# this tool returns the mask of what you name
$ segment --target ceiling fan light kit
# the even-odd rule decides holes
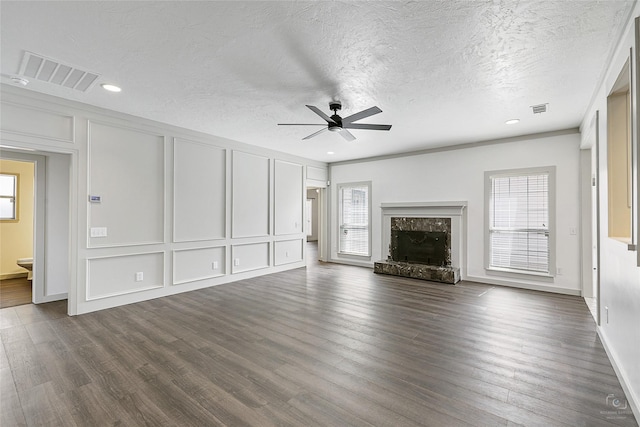
[[[337,114],[337,111],[341,110],[342,106],[340,101],[331,101],[328,108],[335,113],[330,117],[324,113],[317,107],[310,105],[305,105],[311,110],[327,122],[327,127],[302,139],[307,140],[327,131],[338,132],[345,140],[350,141],[357,139],[346,129],[373,130],[382,130],[387,131],[391,129],[391,125],[370,124],[362,123],[352,123],[354,122],[382,112],[382,110],[376,106],[367,109],[344,118]],[[319,125],[317,124],[289,124],[281,123],[280,125]]]

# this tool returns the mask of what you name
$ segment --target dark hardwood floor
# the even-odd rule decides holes
[[[32,304],[32,283],[25,276],[24,278],[20,278],[0,280],[0,308],[4,308],[27,304]]]
[[[594,322],[582,298],[463,282],[453,286],[373,274],[370,269],[331,264],[309,263],[309,267],[69,318],[64,302],[0,309],[1,425],[96,426],[118,425],[187,426],[245,425],[326,426],[637,426],[632,413],[612,406],[611,395],[624,401],[623,392],[597,336]]]

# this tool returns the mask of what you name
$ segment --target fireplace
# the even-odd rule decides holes
[[[464,210],[466,202],[442,203],[410,203],[406,205],[394,204],[383,204],[383,255],[387,253],[387,259],[374,263],[374,272],[453,284],[460,280],[463,255],[465,222]]]
[[[391,240],[389,248],[389,259],[398,262],[404,262],[438,266],[449,266],[451,262],[450,248],[451,244],[450,236],[451,222],[450,218],[427,218],[391,217]]]

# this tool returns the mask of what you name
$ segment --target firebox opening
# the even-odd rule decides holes
[[[407,230],[393,230],[391,238],[391,252],[390,256],[393,261],[423,264],[437,266],[447,266],[447,251],[446,232],[409,231]]]

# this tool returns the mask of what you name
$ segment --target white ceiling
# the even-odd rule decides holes
[[[33,80],[26,88],[313,159],[330,162],[578,127],[622,28],[629,17],[634,1],[504,1],[261,2],[84,1],[43,2],[1,1],[1,81],[11,84],[8,77],[17,75],[25,50],[101,74],[100,81],[122,86],[121,94],[106,93],[98,84],[86,93]],[[375,105],[384,111],[361,122],[392,124],[390,132],[353,130],[356,140],[348,143],[337,134],[328,132],[307,141],[300,141],[319,127],[281,127],[276,123],[323,123],[305,104],[315,105],[327,113],[329,100],[343,101],[342,117]],[[530,105],[548,103],[547,113],[533,115]],[[510,118],[521,118],[520,124],[508,126],[503,123]]]

